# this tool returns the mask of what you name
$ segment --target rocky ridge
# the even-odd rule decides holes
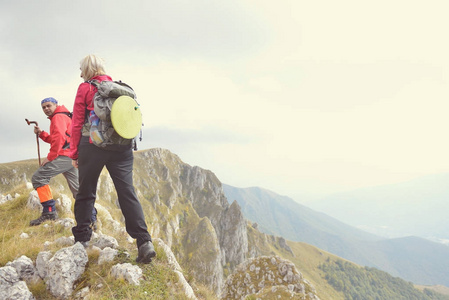
[[[158,149],[135,152],[134,181],[137,193],[147,218],[151,235],[157,238],[159,249],[164,249],[168,259],[173,262],[173,267],[179,276],[184,276],[180,265],[196,280],[205,284],[218,295],[223,295],[224,288],[229,289],[229,285],[225,284],[225,277],[248,259],[264,255],[272,255],[271,246],[292,253],[284,239],[262,234],[245,220],[237,202],[228,204],[220,182],[212,172],[196,167],[192,167],[182,162],[178,157],[167,150]],[[100,218],[112,232],[124,233],[123,222],[118,206],[112,181],[105,170],[100,177],[98,193],[99,199],[96,204]],[[26,179],[31,177],[33,168],[27,167],[27,163],[21,163],[17,169],[9,167],[8,182],[26,184]],[[62,193],[67,190],[64,179],[52,183],[52,189],[61,193],[59,205],[70,212],[71,200]],[[99,248],[112,256],[114,247],[108,247],[112,249]],[[64,220],[67,227],[73,226],[73,221],[69,218]],[[187,294],[191,288],[186,281],[184,286]],[[6,195],[1,197],[13,201],[15,197]],[[30,198],[38,198],[31,191]],[[0,184],[0,192],[6,190]],[[280,291],[282,284],[274,289]]]

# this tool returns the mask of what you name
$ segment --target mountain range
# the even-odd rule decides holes
[[[410,236],[417,236],[449,244],[449,220],[448,216],[449,208],[449,172],[421,177],[406,182],[360,189],[343,193],[333,194],[315,201],[308,202],[306,206],[330,215],[348,224],[372,233],[389,238],[394,238]]]
[[[228,201],[238,201],[246,218],[258,224],[259,229],[267,233],[282,236],[289,240],[305,242],[325,250],[361,265],[374,267],[414,283],[430,285],[439,284],[449,286],[449,247],[420,237],[412,236],[392,239],[388,239],[365,232],[342,222],[321,212],[318,212],[296,202],[292,199],[258,187],[244,188],[237,188],[224,184],[223,188]],[[348,211],[353,214],[362,213],[347,207]],[[359,214],[356,218],[364,218]]]

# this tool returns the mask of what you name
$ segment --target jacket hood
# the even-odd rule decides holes
[[[90,79],[91,80],[105,81],[104,80],[112,81],[112,78],[108,75],[97,75],[99,76],[95,76]]]

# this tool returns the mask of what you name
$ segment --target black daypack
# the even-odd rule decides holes
[[[124,138],[116,132],[111,121],[111,108],[116,99],[121,96],[128,96],[136,100],[136,94],[130,86],[120,81],[103,81],[91,80],[87,82],[95,86],[98,89],[93,98],[93,102],[94,110],[88,112],[86,119],[87,127],[89,128],[90,138],[93,144],[99,147],[107,150],[111,150],[123,148],[132,147],[137,150],[135,138],[130,139]]]

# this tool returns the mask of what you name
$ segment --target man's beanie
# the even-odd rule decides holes
[[[51,97],[50,97],[43,99],[41,102],[41,104],[48,102],[52,102],[56,104],[58,104],[58,101],[55,99]]]

